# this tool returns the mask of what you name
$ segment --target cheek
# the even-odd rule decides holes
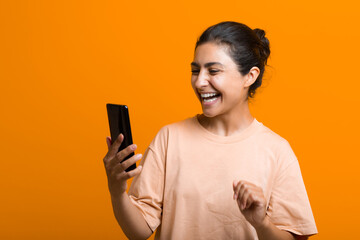
[[[242,79],[238,79],[236,78],[234,79],[228,79],[225,81],[220,81],[216,82],[216,86],[218,89],[226,99],[235,99],[233,100],[240,98],[243,94],[244,89],[243,88],[243,84]]]
[[[223,93],[228,90],[226,84],[226,82],[224,78],[214,77],[211,82],[211,84],[213,88],[221,93]]]
[[[229,81],[227,83],[227,88],[233,90],[231,91],[235,91],[239,92],[243,90],[242,89],[244,88],[244,83],[245,83],[244,79],[238,78],[231,78],[233,79],[229,79]]]
[[[200,99],[200,96],[199,96],[195,85],[196,79],[197,78],[191,77],[191,85],[197,98]]]
[[[196,79],[192,76],[191,79],[191,85],[194,90],[196,89],[195,84]]]

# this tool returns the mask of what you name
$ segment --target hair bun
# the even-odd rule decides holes
[[[253,30],[254,32],[258,37],[260,41],[260,53],[263,58],[263,59],[266,64],[268,58],[270,54],[270,46],[269,41],[265,36],[266,32],[264,30],[257,28]]]

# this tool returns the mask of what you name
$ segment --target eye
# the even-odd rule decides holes
[[[199,74],[199,70],[195,69],[193,69],[191,71],[193,76],[194,75],[198,75]]]
[[[211,75],[215,75],[219,72],[221,71],[217,69],[210,69],[209,72]]]

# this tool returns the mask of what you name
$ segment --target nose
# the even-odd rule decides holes
[[[195,80],[195,84],[194,84],[197,89],[202,89],[209,85],[209,80],[208,76],[205,71],[200,71],[198,75],[197,75]]]

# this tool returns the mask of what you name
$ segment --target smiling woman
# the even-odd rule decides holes
[[[195,52],[194,62],[192,64],[192,85],[195,92],[200,100],[202,105],[203,115],[209,117],[219,116],[223,114],[236,114],[243,112],[238,110],[243,107],[247,99],[249,86],[255,81],[259,74],[259,70],[256,66],[250,70],[250,74],[242,75],[238,70],[237,66],[227,52],[227,48],[212,42],[208,42],[198,46]],[[249,112],[246,114],[249,116]]]
[[[256,90],[260,85],[270,51],[269,42],[265,37],[265,31],[258,29],[252,30],[243,24],[232,22],[223,22],[208,28],[201,36],[196,44],[194,59],[191,64],[192,72],[191,80],[192,86],[202,106],[203,113],[188,119],[163,127],[148,147],[138,168],[129,172],[123,171],[142,157],[138,154],[122,162],[124,158],[136,149],[136,145],[132,145],[117,154],[118,149],[123,140],[122,134],[113,143],[108,139],[109,150],[104,159],[115,216],[124,233],[131,239],[146,239],[156,230],[156,239],[305,239],[309,236],[318,233],[302,178],[298,161],[288,142],[258,121],[251,115],[248,104],[248,98],[254,96]],[[135,176],[128,194],[126,192],[126,180]]]
[[[253,30],[243,24],[231,22],[223,22],[225,23],[218,24],[208,28],[200,37],[196,44],[195,50],[202,44],[210,42],[215,43],[226,48],[227,53],[237,66],[239,72],[243,75],[247,74],[255,66],[260,70],[259,74],[255,81],[249,86],[249,97],[253,97],[257,88],[262,84],[262,77],[265,70],[265,66],[270,53],[269,41],[265,36],[265,31],[257,28]]]

